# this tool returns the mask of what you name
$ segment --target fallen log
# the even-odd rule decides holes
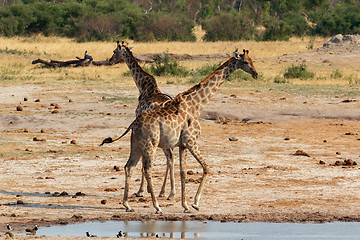
[[[93,62],[93,58],[85,51],[84,58],[75,57],[78,59],[76,60],[62,61],[54,60],[50,60],[50,62],[39,58],[33,61],[32,60],[32,64],[36,64],[39,63],[43,64],[48,67],[54,67],[52,68],[63,67],[70,67],[89,66]]]
[[[114,61],[110,60],[100,61],[93,61],[92,57],[85,52],[85,56],[82,59],[76,56],[77,60],[61,61],[54,60],[50,60],[50,62],[41,59],[33,60],[32,64],[42,63],[48,67],[67,67],[71,66],[75,67],[84,66],[88,66],[92,64],[96,66],[110,66],[125,62],[121,59],[119,59]],[[201,59],[222,58],[226,58],[230,56],[230,53],[207,54],[192,55],[186,54],[159,53],[150,53],[146,54],[133,54],[135,58],[138,62],[152,63],[158,60],[158,58],[163,58],[167,55],[174,60],[186,60]]]

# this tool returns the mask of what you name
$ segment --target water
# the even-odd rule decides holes
[[[120,230],[126,233],[128,237],[140,238],[141,237],[153,237],[157,234],[161,237],[171,238],[206,239],[241,240],[283,240],[287,239],[296,240],[303,239],[312,240],[332,240],[336,239],[347,240],[356,240],[360,239],[360,223],[356,222],[337,222],[320,224],[308,223],[263,223],[259,222],[251,223],[233,223],[182,221],[108,221],[106,222],[90,222],[75,224],[47,227],[43,227],[38,230],[37,235],[56,236],[85,236],[87,231],[99,237],[115,237]]]

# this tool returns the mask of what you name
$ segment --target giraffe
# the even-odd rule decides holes
[[[181,199],[184,212],[190,212],[186,199],[185,185],[186,173],[186,153],[185,149],[187,149],[199,163],[203,170],[203,175],[194,199],[194,203],[191,205],[195,210],[199,210],[199,203],[200,199],[206,179],[209,173],[209,168],[198,147],[196,140],[199,134],[198,127],[193,126],[197,121],[201,112],[206,104],[211,100],[215,93],[230,74],[239,68],[250,74],[256,79],[258,75],[251,59],[248,55],[249,51],[244,49],[243,54],[239,54],[236,48],[233,57],[228,60],[201,82],[184,92],[177,95],[173,100],[169,100],[165,102],[159,107],[150,111],[145,111],[138,115],[121,137],[125,135],[128,131],[132,130],[131,147],[130,156],[125,166],[125,184],[123,200],[123,204],[126,210],[131,212],[135,211],[129,205],[128,201],[129,183],[131,179],[132,171],[142,157],[143,168],[144,174],[148,184],[148,191],[151,195],[153,205],[157,213],[162,213],[154,193],[151,173],[154,156],[157,147],[164,149],[172,149],[177,146],[179,147],[181,186]]]
[[[136,111],[136,116],[139,116],[143,111],[150,110],[154,109],[158,107],[164,102],[173,98],[168,95],[161,92],[154,77],[143,70],[137,61],[128,47],[122,42],[121,46],[118,40],[117,42],[117,46],[109,62],[117,62],[121,59],[123,59],[129,68],[140,94],[138,100],[138,105]],[[165,192],[166,183],[168,174],[170,171],[170,178],[171,190],[169,195],[167,199],[170,200],[174,197],[175,193],[175,188],[173,168],[174,160],[173,153],[173,149],[162,149],[167,159],[167,166],[163,184],[159,196],[160,197],[164,196]],[[144,189],[144,174],[142,174],[141,184],[137,193],[136,194],[137,197],[142,197]],[[108,138],[108,142],[112,142],[111,138]],[[131,135],[131,139],[134,137]]]

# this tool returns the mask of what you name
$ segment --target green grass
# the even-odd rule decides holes
[[[112,102],[119,101],[127,103],[132,103],[137,102],[138,99],[135,97],[114,97],[110,98],[102,99],[102,101]]]
[[[33,54],[34,54],[34,51],[21,50],[15,49],[10,49],[6,47],[5,49],[0,49],[0,53],[11,54],[18,55]]]

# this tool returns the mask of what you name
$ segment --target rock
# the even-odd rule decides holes
[[[36,99],[35,102],[40,102],[40,99]]]
[[[23,100],[24,101],[28,101],[28,98],[25,97]]]
[[[71,139],[70,144],[72,144],[76,145],[77,143],[77,141],[76,140],[72,140]]]
[[[109,192],[115,192],[119,190],[116,188],[107,188],[105,189],[104,190],[104,191]]]
[[[16,110],[19,111],[23,111],[23,107],[19,105],[19,106],[16,107]]]
[[[65,191],[64,191],[60,193],[59,196],[68,196],[69,194]]]
[[[240,140],[236,137],[231,137],[230,136],[229,141],[237,141]]]
[[[73,100],[71,99],[69,99],[69,102],[73,102]]]
[[[283,139],[286,141],[289,141],[291,139],[287,137]]]
[[[336,166],[341,166],[345,163],[338,160],[333,164]]]
[[[107,202],[107,200],[103,199],[105,200],[101,200],[101,204],[105,205]]]
[[[25,203],[21,200],[17,200],[17,204],[23,204]]]
[[[105,100],[106,98],[106,96],[102,96],[102,100]]]
[[[114,169],[116,171],[121,171],[121,170],[120,166],[116,166],[115,164]]]
[[[325,162],[321,160],[320,159],[319,164],[324,165],[325,163]]]
[[[298,150],[292,155],[297,156],[305,156],[310,157],[310,155],[302,150]]]
[[[84,218],[80,215],[77,215],[75,214],[70,218],[77,219],[81,219]]]
[[[85,194],[81,192],[76,192],[76,194],[74,195],[79,196],[85,196]]]
[[[33,141],[40,141],[42,140],[36,137],[35,138],[34,136]]]
[[[50,112],[53,114],[56,114],[60,112],[58,111],[60,110],[56,109]]]

